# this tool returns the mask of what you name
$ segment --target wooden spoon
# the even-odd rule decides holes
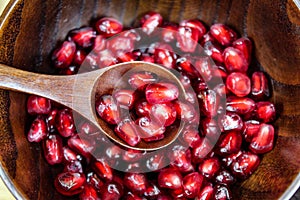
[[[127,73],[144,72],[152,72],[156,74],[161,78],[165,79],[177,85],[179,89],[180,93],[179,99],[184,99],[185,95],[185,90],[181,83],[174,73],[160,66],[155,64],[137,61],[137,62],[122,63],[101,69],[86,73],[68,76],[59,76],[39,74],[25,71],[10,67],[0,63],[0,88],[38,95],[53,100],[74,110],[97,126],[104,134],[117,143],[128,148],[139,150],[145,150],[150,151],[162,148],[172,143],[177,137],[181,131],[184,125],[183,122],[178,124],[179,125],[167,129],[163,140],[147,143],[142,141],[135,147],[130,146],[117,136],[109,125],[97,116],[95,112],[95,95],[111,94],[114,89],[116,89],[122,85],[122,79]]]

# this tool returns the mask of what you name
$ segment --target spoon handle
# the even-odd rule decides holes
[[[32,94],[42,96],[61,103],[62,104],[68,107],[72,107],[72,90],[73,84],[75,77],[71,76],[65,77],[67,76],[56,76],[40,74],[30,72],[14,68],[0,63],[0,88],[10,90]]]

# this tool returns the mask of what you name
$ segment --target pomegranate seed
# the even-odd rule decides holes
[[[82,160],[82,157],[78,154],[69,148],[70,147],[64,146],[62,150],[63,152],[63,159],[64,163],[69,163],[73,161],[80,160]]]
[[[129,149],[125,151],[122,157],[123,160],[129,162],[134,162],[140,160],[146,152],[144,152],[132,149]]]
[[[70,40],[74,41],[77,45],[83,48],[85,48],[89,47],[93,45],[94,38],[96,37],[96,32],[92,29],[94,28],[89,27],[85,27],[83,28],[72,30],[69,34]]]
[[[213,189],[212,185],[208,184],[209,185],[204,186],[201,190],[196,199],[199,200],[209,200],[213,198],[214,191],[214,187]]]
[[[173,198],[173,199],[180,200],[187,200],[186,196],[185,198],[185,193],[183,187],[180,187],[180,188],[172,190],[170,190],[170,193]]]
[[[71,64],[68,68],[62,69],[60,70],[59,74],[62,75],[73,75],[78,73],[79,67],[72,65]]]
[[[93,186],[86,184],[84,187],[83,191],[81,192],[79,196],[80,200],[100,200],[100,197],[99,197],[97,192]]]
[[[276,116],[276,113],[274,104],[271,103],[266,101],[256,102],[256,117],[260,120],[266,123],[274,120]]]
[[[190,89],[191,85],[191,80],[187,75],[183,74],[181,74],[180,78],[179,78],[181,83],[184,87],[186,89]],[[177,60],[179,60],[178,58]]]
[[[238,49],[232,47],[228,47],[224,50],[223,55],[224,63],[226,67],[226,69],[230,72],[238,72],[245,73],[248,69],[249,63],[247,59],[245,57],[243,53],[243,52]]]
[[[260,122],[255,120],[247,120],[249,121],[245,121],[244,124],[243,136],[245,140],[245,141],[250,142],[251,142],[252,138],[257,135],[258,132],[260,128]]]
[[[75,161],[72,161],[68,163],[64,166],[64,170],[62,171],[67,172],[74,172],[83,173],[83,168],[81,162],[77,160],[73,160]]]
[[[235,182],[235,178],[233,176],[229,171],[225,170],[222,170],[218,172],[215,177],[215,182],[219,184],[226,185],[230,185],[234,183]]]
[[[216,151],[216,153],[220,154],[221,155],[227,155],[231,154],[236,153],[241,149],[242,141],[242,137],[240,133],[234,131],[230,131],[230,132],[223,134],[220,137]]]
[[[237,38],[237,35],[232,29],[227,26],[223,24],[215,24],[210,27],[210,33],[220,44],[224,46],[228,46],[232,44]]]
[[[202,138],[201,140],[192,151],[192,159],[194,163],[198,163],[202,162],[205,158],[211,151],[213,148],[212,144],[211,143],[208,138],[204,137],[206,138]]]
[[[166,168],[162,170],[161,170],[158,176],[158,183],[160,187],[164,188],[175,189],[179,189],[182,185],[182,178],[181,173],[177,170],[173,168]]]
[[[81,173],[68,172],[64,172],[59,174],[58,175],[55,179],[55,180],[54,184],[57,191],[62,194],[66,196],[72,196],[78,194],[79,194],[84,190],[85,182],[86,184],[86,179],[85,175]]]
[[[99,129],[93,124],[89,122],[84,122],[80,124],[78,128],[78,132],[86,135],[93,135],[99,133]]]
[[[128,191],[123,197],[122,200],[148,200],[143,197],[141,197],[136,194],[132,193]]]
[[[159,82],[161,83],[154,83],[147,85],[146,90],[145,88],[145,93],[147,101],[151,104],[166,103],[177,99],[179,95],[179,91],[176,85],[169,83]]]
[[[224,59],[223,61],[223,50],[216,42],[215,44],[209,41],[209,42],[204,43],[203,48],[204,48],[204,52],[214,60],[220,63],[223,63]]]
[[[62,109],[64,110],[59,110],[56,117],[56,127],[61,136],[65,137],[69,137],[75,134],[76,129],[75,126],[73,116],[70,110],[68,109]]]
[[[106,37],[110,37],[121,32],[123,28],[123,25],[117,20],[113,18],[105,17],[103,18],[102,18],[96,22],[95,27],[97,31],[97,32]]]
[[[217,113],[220,103],[220,98],[217,93],[213,90],[207,90],[198,94],[198,99],[200,100],[199,105],[200,105],[200,109],[204,115],[210,118],[214,117],[218,114]]]
[[[175,40],[176,38],[176,34],[178,30],[178,25],[173,23],[169,23],[169,24],[163,26],[162,33],[162,39],[163,41],[169,43],[167,42],[171,42]]]
[[[176,108],[177,118],[178,118],[188,123],[193,124],[198,124],[200,116],[199,117],[199,112],[197,112],[195,106],[193,105],[189,102],[175,101],[174,104],[175,110]]]
[[[268,81],[266,77],[263,72],[254,72],[252,75],[251,80],[252,84],[251,93],[252,97],[258,100],[261,99],[268,98],[270,95],[269,87],[268,85]]]
[[[240,38],[234,41],[232,45],[233,45],[234,48],[238,49],[242,52],[248,63],[250,63],[251,59],[252,49],[252,43],[250,39],[245,37],[241,37],[243,38]]]
[[[104,36],[102,35],[97,35],[95,38],[93,48],[93,52],[95,52],[96,53],[101,51],[105,49],[106,47],[107,42]]]
[[[147,198],[153,199],[157,199],[158,195],[162,194],[161,193],[160,189],[159,188],[159,187],[152,183],[150,183],[147,187],[143,195]]]
[[[107,48],[109,48],[114,55],[120,55],[120,53],[132,52],[134,48],[134,41],[130,38],[128,37],[118,36],[113,38],[109,40],[108,39]]]
[[[188,19],[190,20],[185,20],[179,23],[181,24],[178,25],[183,26],[185,26],[193,28],[197,30],[198,30],[199,34],[199,38],[203,37],[203,35],[207,32],[206,28],[203,24],[202,22],[197,19]]]
[[[195,64],[195,68],[201,78],[206,82],[210,81],[212,79],[213,71],[213,64],[210,57],[206,56],[205,57],[201,57],[196,60]]]
[[[126,173],[123,179],[124,179],[124,183],[129,190],[133,192],[141,193],[145,192],[148,182],[147,184],[146,176],[144,174],[138,173]]]
[[[162,25],[163,19],[161,15],[159,13],[155,12],[148,12],[148,13],[144,15],[140,21],[141,26],[143,31],[147,34],[150,35],[155,29],[156,28]]]
[[[198,170],[202,175],[209,179],[212,179],[220,169],[221,168],[221,164],[218,158],[214,157],[210,158],[205,159],[200,165],[199,164]]]
[[[155,154],[153,155],[152,155],[145,160],[146,166],[146,168],[150,171],[156,171],[164,167],[165,165],[166,167],[166,156],[165,156],[161,154]]]
[[[62,162],[63,158],[63,149],[62,138],[58,135],[49,135],[48,138],[43,141],[43,148],[44,156],[47,162],[51,165],[58,164]]]
[[[48,134],[47,124],[42,116],[38,116],[32,123],[28,132],[27,137],[28,141],[31,142],[39,142],[47,138]]]
[[[83,138],[80,138],[78,134],[75,135],[69,138],[67,142],[69,147],[76,152],[83,156],[87,158],[89,158],[91,157],[91,153],[93,152],[95,148],[95,144],[94,144],[87,140]]]
[[[143,99],[139,101],[135,104],[135,111],[137,115],[142,117],[145,116],[150,116],[150,113],[152,105],[148,103],[145,99]]]
[[[74,55],[76,50],[76,46],[74,42],[70,41],[64,41],[62,45],[53,52],[52,56],[52,60],[56,68],[66,68],[72,63]]]
[[[150,116],[153,117],[166,127],[172,125],[176,119],[176,114],[177,116],[176,110],[171,103],[167,103],[165,104],[156,104],[152,105],[150,112]]]
[[[113,96],[117,102],[122,108],[123,105],[123,107],[131,109],[133,106],[137,98],[137,95],[134,90],[124,89],[120,89],[118,90],[113,92]]]
[[[88,174],[87,172],[87,184],[91,185],[92,187],[96,189],[97,192],[100,192],[100,190],[104,184],[97,175],[93,172],[89,172]]]
[[[229,188],[224,185],[216,185],[214,188],[214,199],[217,200],[228,200],[232,199],[232,195],[230,190],[229,189]]]
[[[237,96],[239,97],[243,97],[248,95],[250,93],[251,89],[251,83],[249,78],[245,75],[241,73],[237,72],[233,72],[227,77],[226,84],[227,89],[229,90]]]
[[[232,173],[238,177],[242,178],[246,178],[252,174],[257,168],[259,166],[260,160],[258,156],[249,152],[244,152],[234,161],[233,162],[231,166]]]
[[[87,54],[84,50],[78,49],[77,49],[74,55],[73,61],[72,62],[75,66],[70,66],[70,67],[65,69],[66,71],[64,72],[69,72],[67,73],[71,75],[74,74],[78,71],[78,68],[76,66],[80,66],[84,61],[87,55]]]
[[[56,131],[56,118],[58,111],[57,109],[53,109],[53,111],[52,109],[48,115],[47,114],[45,121],[46,119],[46,122],[48,129],[49,132],[52,133]]]
[[[106,50],[103,50],[99,52],[98,51],[97,58],[97,65],[99,69],[104,68],[112,65],[117,64],[118,60],[117,59],[117,55],[116,55],[111,51],[108,49],[104,49]]]
[[[118,61],[121,62],[127,62],[136,61],[137,59],[134,54],[130,53],[132,52],[127,52],[125,53],[119,53],[118,56]]]
[[[118,105],[116,100],[110,95],[103,95],[97,100],[96,101],[96,108],[97,112],[101,118],[110,124],[117,124],[120,120],[120,110],[119,105]]]
[[[154,57],[155,63],[160,64],[166,68],[169,69],[174,69],[176,65],[176,54],[173,53],[173,51],[170,51],[165,48],[166,44],[165,46],[161,45],[157,48],[155,48],[154,55]]]
[[[225,115],[221,116],[220,120],[219,118],[219,126],[222,132],[227,131],[241,131],[243,128],[243,122],[241,118],[238,114],[230,112],[228,112]]]
[[[183,183],[182,183],[185,195],[188,198],[195,198],[198,194],[202,185],[203,179],[204,179],[202,175],[201,175],[197,172],[193,172],[191,173],[186,175],[183,179]]]
[[[177,36],[177,42],[178,42],[177,46],[184,52],[194,52],[196,48],[198,43],[197,43],[200,37],[200,33],[197,28],[192,28],[188,26],[179,26]]]
[[[140,135],[143,140],[147,142],[155,141],[160,140],[164,138],[165,127],[159,122],[154,119],[151,119],[147,117],[143,117],[136,120],[136,124],[138,125],[140,131]]]
[[[111,168],[108,164],[107,162],[102,159],[98,159],[92,162],[92,168],[97,175],[101,178],[107,181],[111,181],[113,178],[113,172]]]
[[[242,154],[242,151],[239,151],[239,152],[232,154],[231,154],[227,156],[222,157],[222,165],[225,167],[230,167],[233,162],[237,160],[236,159]]]
[[[273,149],[274,141],[274,129],[272,125],[266,124],[261,124],[259,129],[257,133],[252,139],[250,143],[249,148],[253,153],[260,154],[266,153],[272,150]]]
[[[152,63],[155,63],[154,56],[152,55],[146,54],[148,53],[143,53],[140,58],[141,61]]]
[[[27,100],[27,112],[32,115],[43,114],[48,114],[51,110],[51,101],[49,99],[42,97],[34,95],[30,95]]]
[[[199,143],[201,139],[199,133],[199,131],[195,128],[191,126],[187,126],[183,131],[182,133],[179,137],[179,138],[182,142],[182,143],[187,144],[190,146],[188,147],[194,148],[197,144],[198,143]]]
[[[174,200],[174,198],[166,194],[160,194],[159,196],[158,194],[157,200]]]
[[[115,133],[124,141],[131,146],[135,146],[139,143],[141,139],[139,135],[138,128],[137,130],[137,125],[133,124],[135,123],[129,119],[123,119],[115,128]]]
[[[176,61],[177,69],[185,73],[189,76],[191,77],[195,77],[199,75],[199,74],[195,68],[192,64],[192,61],[190,56],[188,55],[184,55],[186,56],[179,57]],[[188,86],[190,86],[189,84]],[[190,82],[189,83],[190,85]]]
[[[157,82],[158,78],[156,74],[148,72],[141,72],[133,74],[129,77],[128,82],[131,86],[133,89],[144,90],[148,84]]]
[[[97,54],[96,54],[92,52],[88,54],[85,58],[85,59],[80,68],[80,72],[87,72],[98,69],[99,68],[98,65],[98,59],[99,61]]]
[[[191,162],[191,151],[187,147],[180,145],[176,145],[172,147],[172,151],[169,154],[169,159],[171,163],[170,165],[173,166],[181,172],[183,173],[190,172],[194,170],[194,168]]]
[[[232,96],[227,98],[226,106],[226,110],[231,112],[235,112],[238,114],[242,114],[240,115],[246,114],[252,112],[255,108],[255,103],[252,99],[244,97],[236,97]]]
[[[200,43],[203,47],[205,43],[208,42],[217,43],[217,40],[212,36],[210,32],[207,32],[206,35],[205,33],[201,39]]]
[[[122,155],[122,150],[119,146],[115,145],[110,145],[112,146],[107,147],[105,151],[105,154],[107,159],[106,159],[109,163],[113,163],[115,166],[117,162],[121,159]]]
[[[123,189],[121,185],[119,183],[115,182],[108,182],[104,184],[100,191],[101,196],[101,200],[116,200],[121,198],[123,194]]]

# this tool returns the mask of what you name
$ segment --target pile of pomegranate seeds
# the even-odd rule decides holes
[[[186,121],[187,125],[170,149],[153,152],[149,155],[145,152],[122,148],[109,140],[91,124],[82,119],[77,127],[71,110],[42,97],[30,96],[27,103],[27,112],[34,117],[27,135],[29,142],[41,142],[45,160],[51,165],[61,166],[62,172],[57,175],[54,181],[55,188],[63,195],[70,196],[76,195],[80,199],[122,199],[126,200],[153,199],[163,200],[174,199],[232,199],[230,188],[235,182],[245,180],[257,169],[264,154],[272,150],[274,146],[275,130],[271,123],[276,119],[275,105],[268,101],[270,89],[266,75],[261,71],[250,72],[252,49],[252,41],[245,37],[238,38],[238,34],[225,24],[215,24],[209,28],[200,21],[195,19],[182,21],[178,24],[165,21],[159,13],[149,12],[140,19],[141,32],[131,28],[124,31],[124,27],[118,20],[107,17],[98,20],[93,27],[85,27],[70,31],[66,40],[52,52],[53,63],[59,74],[68,75],[89,71],[118,63],[137,60],[157,63],[169,69],[176,69],[181,75],[180,79],[187,90],[186,102],[176,100],[176,89],[170,83],[157,81],[157,76],[148,72],[132,74],[128,81],[130,88],[118,90],[114,93],[101,96],[97,101],[96,109],[98,113],[107,123],[115,125],[117,134],[129,144],[135,146],[139,140],[139,133],[147,135],[141,139],[148,141],[162,139],[165,127],[175,123],[175,118]],[[134,123],[130,117],[124,120],[120,109],[130,109],[137,118]],[[137,48],[139,42],[144,38],[149,41],[151,36],[159,40],[141,48]],[[148,116],[155,115],[164,125],[154,123]],[[142,130],[134,130],[133,123],[139,124]],[[142,93],[144,98],[138,97],[136,91]],[[162,94],[165,98],[158,98],[157,92]],[[223,80],[220,84],[216,82],[216,78]],[[159,130],[157,134],[153,134],[152,130]],[[195,105],[199,106],[200,112],[196,109]],[[160,33],[155,31],[160,28]],[[199,43],[204,48],[199,48]],[[165,90],[173,91],[165,93]]]

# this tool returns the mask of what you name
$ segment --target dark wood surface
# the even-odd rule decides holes
[[[257,61],[252,64],[267,72],[273,84],[273,95],[272,100],[279,111],[276,126],[278,136],[275,149],[265,156],[258,170],[247,180],[234,190],[235,199],[278,199],[292,182],[300,171],[300,64],[300,19],[299,12],[291,0],[174,0],[100,0],[19,0],[12,10],[5,10],[9,17],[1,24],[0,37],[0,62],[27,70],[42,73],[53,73],[49,60],[49,55],[57,42],[64,39],[68,30],[89,24],[90,20],[103,16],[112,16],[122,21],[127,26],[136,25],[135,18],[139,18],[142,14],[150,10],[160,11],[165,19],[177,22],[183,19],[198,18],[208,25],[218,22],[228,24],[244,36],[250,37],[254,42]],[[0,91],[0,158],[3,171],[15,186],[14,194],[18,196],[29,199],[66,199],[54,192],[52,181],[54,174],[58,169],[49,167],[41,157],[39,145],[28,143],[25,138],[26,121],[25,104],[26,95],[12,92]],[[14,4],[12,0],[10,6]]]

